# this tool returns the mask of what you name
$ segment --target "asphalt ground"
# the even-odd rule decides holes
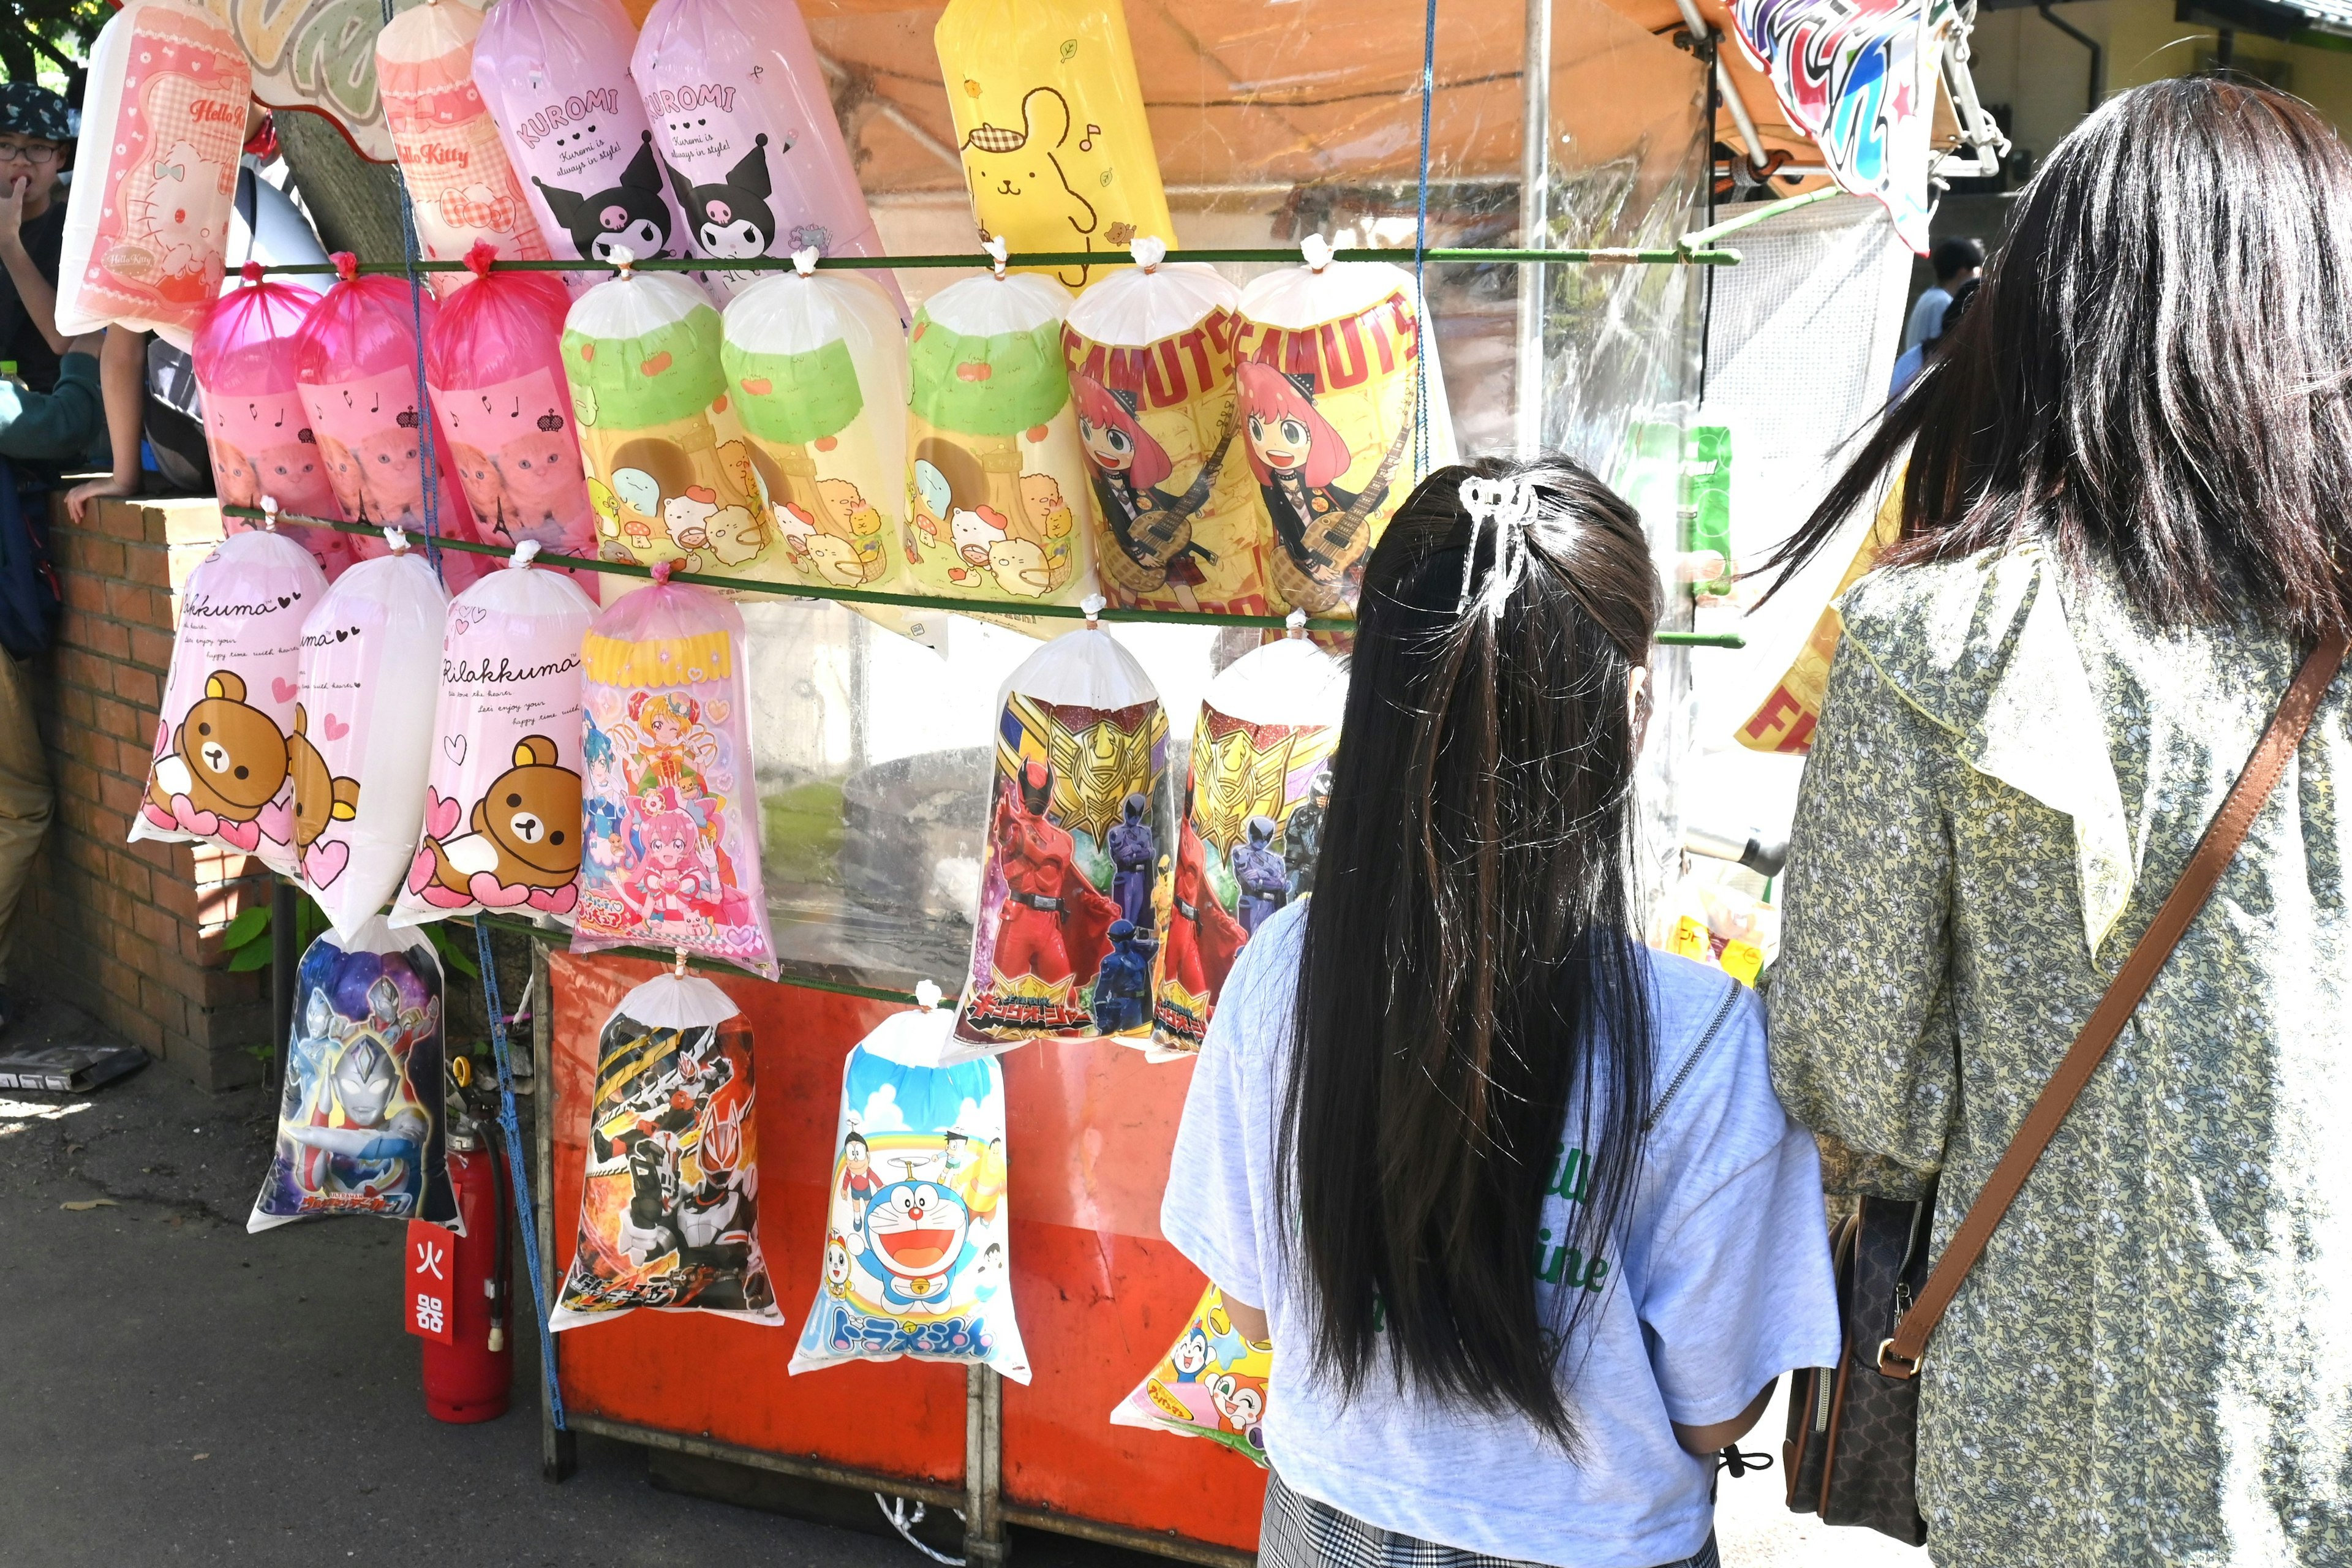
[[[822,1489],[795,1491],[757,1473],[658,1458],[634,1445],[582,1436],[577,1473],[559,1487],[540,1478],[536,1345],[527,1310],[520,1313],[513,1410],[496,1422],[455,1427],[426,1416],[419,1386],[419,1346],[399,1321],[402,1226],[362,1218],[292,1225],[251,1237],[243,1228],[272,1143],[272,1097],[254,1089],[211,1096],[157,1063],[87,1096],[0,1089],[0,1566],[179,1563],[533,1564],[626,1568],[751,1562],[783,1568],[929,1568],[912,1548],[894,1538],[771,1511],[777,1506],[880,1529],[868,1498]],[[1925,1555],[1855,1531],[1828,1531],[1782,1510],[1778,1471],[1724,1482],[1718,1526],[1728,1568],[1925,1568]],[[1147,1568],[1162,1561],[1035,1532],[1015,1531],[1012,1554],[1021,1568]],[[97,1026],[62,1003],[34,1002],[9,1035],[10,1043],[102,1039]],[[1778,1452],[1780,1415],[1776,1407],[1746,1447]]]

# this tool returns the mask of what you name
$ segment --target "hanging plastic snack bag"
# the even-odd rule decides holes
[[[583,752],[590,775],[583,804],[587,854],[582,864],[574,952],[627,944],[698,952],[773,978],[777,970],[762,880],[741,616],[731,603],[708,589],[657,581],[605,606],[583,639]]]
[[[1071,296],[1058,283],[1038,275],[1003,274],[970,279],[944,289],[919,310],[910,336],[911,387],[908,421],[908,548],[915,576],[926,593],[1005,601],[1073,602],[1094,591],[1088,466],[1080,445],[1059,338]]]
[[[614,246],[625,247],[635,258],[686,256],[685,226],[654,149],[647,116],[627,67],[638,33],[620,0],[502,0],[486,15],[475,47],[472,75],[499,130],[509,163],[522,178],[525,195],[544,240],[557,256],[610,263]],[[562,274],[574,293],[596,281],[593,274]]]
[[[1073,306],[1061,339],[1097,514],[1096,560],[1103,594],[1115,605],[1261,616],[1268,612],[1270,531],[1249,467],[1237,447],[1233,351],[1239,293],[1207,265],[1162,264],[1166,246],[1154,237],[1133,245],[1137,266],[1110,272]]]
[[[420,409],[420,321],[428,339],[437,321],[438,303],[428,294],[414,298],[406,282],[387,276],[358,276],[354,256],[337,253],[338,281],[313,308],[296,340],[298,384],[314,437],[345,519],[425,536],[428,486],[433,499],[435,532],[462,541],[477,538],[471,516],[437,446],[429,474],[424,460],[424,421],[431,416]],[[444,559],[451,587],[463,588],[479,574],[471,555],[453,551]],[[362,557],[381,556],[385,547],[374,540],[354,538],[353,553]]]
[[[731,406],[720,355],[721,318],[701,291],[676,274],[628,272],[595,287],[572,304],[562,341],[562,358],[604,559],[651,565],[666,562],[719,575],[765,576],[761,568],[778,555],[768,502],[751,452]],[[604,585],[608,598],[629,590],[616,576]]]
[[[790,0],[656,0],[646,18],[630,64],[670,186],[687,217],[688,241],[696,254],[719,260],[789,254],[810,247],[826,256],[886,254],[845,142],[824,68],[799,8]],[[761,273],[714,269],[706,276],[715,293],[728,294],[759,279]],[[902,299],[887,270],[875,276],[904,313]]]
[[[258,507],[267,496],[285,513],[345,520],[310,425],[297,381],[297,336],[319,296],[306,289],[265,279],[260,263],[247,262],[239,286],[221,297],[206,313],[195,334],[191,356],[203,403],[205,435],[219,500],[226,505]],[[281,531],[310,552],[331,581],[353,559],[346,535],[329,529],[280,523]],[[225,529],[234,533],[260,526],[246,519],[226,518]]]
[[[776,577],[834,587],[886,590],[904,574],[903,493],[907,349],[896,305],[869,279],[845,272],[814,270],[815,252],[803,251],[796,273],[768,277],[739,291],[724,311],[721,354],[726,378],[784,546],[771,568]]]
[[[1173,231],[1122,7],[1113,0],[950,0],[933,31],[975,219],[982,238],[1003,236],[1015,252],[1122,251],[1138,236],[1172,237]],[[1051,274],[1075,291],[1118,270],[1081,265],[1054,268]]]
[[[525,541],[505,569],[491,573],[450,603],[443,636],[437,717],[424,801],[423,830],[391,919],[403,926],[488,909],[520,910],[568,919],[578,902],[577,876],[583,854],[581,647],[596,610],[587,595],[567,574],[531,568],[537,546]],[[609,745],[601,754],[601,800],[618,798]],[[613,835],[604,835],[596,846],[614,855]]]
[[[1348,681],[1344,667],[1294,630],[1293,635],[1243,657],[1219,674],[1206,689],[1192,739],[1188,778],[1179,809],[1173,869],[1164,900],[1164,935],[1152,965],[1152,1042],[1158,1048],[1198,1051],[1219,994],[1242,948],[1265,919],[1311,892]]]
[[[626,994],[600,1033],[577,1247],[548,1327],[560,1331],[602,1321],[638,1308],[709,1312],[767,1326],[783,1326],[758,1237],[758,1179],[752,1036],[739,1009],[714,983],[681,973],[656,976]]]
[[[1000,693],[992,815],[985,849],[971,968],[954,1033],[961,1044],[1002,1047],[1045,1035],[1148,1037],[1151,962],[1158,937],[1152,886],[1168,834],[1160,815],[1168,726],[1157,692],[1139,662],[1110,636],[1092,623],[1048,642],[1013,672]]]
[[[294,729],[304,622],[329,589],[316,560],[297,542],[268,530],[229,534],[193,572],[184,585],[179,624],[145,793],[130,831],[129,841],[210,842],[258,857],[270,870],[292,877],[298,868],[289,742]]]
[[[68,198],[57,276],[56,327],[68,339],[111,325],[156,332],[182,351],[190,348],[195,329],[220,290],[251,85],[249,64],[236,35],[205,5],[191,0],[131,0],[104,25],[91,51],[78,145],[81,151]]]
[[[1442,374],[1410,272],[1385,263],[1336,263],[1318,235],[1302,245],[1307,265],[1262,275],[1243,290],[1235,347],[1241,452],[1255,479],[1273,537],[1273,585],[1278,602],[1318,616],[1352,615],[1366,559],[1391,515],[1425,474],[1454,461],[1452,427]],[[1428,466],[1415,464],[1417,389],[1426,374]]]
[[[1169,1431],[1178,1435],[1204,1437],[1236,1450],[1262,1467],[1266,1466],[1263,1428],[1272,1367],[1272,1343],[1248,1340],[1233,1323],[1219,1288],[1212,1282],[1167,1356],[1109,1415],[1111,1425]]]
[[[447,1223],[458,1216],[445,1163],[443,1113],[445,1061],[442,968],[431,946],[417,933],[396,933],[377,918],[363,921],[347,936],[330,932],[314,939],[299,963],[276,1150],[247,1225],[251,1233],[314,1215],[359,1214]]]
[[[461,0],[426,0],[395,15],[376,35],[375,63],[384,117],[403,181],[410,195],[417,238],[426,255],[440,261],[459,259],[477,243],[488,243],[507,259],[546,259],[551,256],[473,74],[476,37],[484,26],[481,11]],[[463,273],[429,273],[433,288],[445,298],[467,283]]]
[[[551,274],[492,269],[490,248],[479,243],[465,258],[475,280],[444,301],[426,340],[426,378],[444,447],[443,462],[455,470],[484,542],[509,545],[534,541],[549,556],[594,557],[597,517],[589,500],[571,398],[562,368],[561,340],[570,298]]]
[[[828,1228],[819,1286],[789,1369],[794,1374],[851,1361],[920,1360],[988,1364],[1016,1383],[1028,1384],[1029,1369],[1009,1289],[1004,1097],[1001,1065],[990,1058],[936,1067],[947,1016],[926,1009],[889,1016],[848,1055],[845,1067],[839,1140],[829,1194]]]
[[[338,932],[348,936],[374,917],[398,889],[417,842],[433,742],[435,686],[427,677],[440,650],[448,602],[438,577],[403,536],[388,555],[358,563],[338,579],[304,624],[299,700],[288,744],[301,882]]]

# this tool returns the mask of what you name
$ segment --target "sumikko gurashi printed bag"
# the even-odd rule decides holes
[[[1111,1425],[1162,1430],[1217,1441],[1265,1467],[1263,1426],[1272,1366],[1272,1343],[1249,1340],[1234,1325],[1218,1286],[1211,1283],[1169,1353],[1109,1415]]]
[[[573,952],[632,944],[696,952],[775,978],[776,966],[761,865],[740,614],[730,601],[705,588],[667,583],[664,566],[654,583],[606,605],[583,640],[583,847]]]
[[[919,1360],[985,1363],[1024,1385],[1030,1373],[1009,1287],[1004,1098],[1001,1066],[991,1057],[939,1067],[949,1050],[950,1015],[927,1008],[887,1018],[847,1057],[820,1283],[790,1368],[793,1374],[849,1361]]]
[[[1167,834],[1159,802],[1166,763],[1167,721],[1156,690],[1138,660],[1092,621],[1045,644],[1008,679],[999,699],[992,802],[971,964],[955,1030],[961,1045],[1000,1047],[1046,1035],[1129,1037],[1140,1045],[1149,1033],[1150,969],[1158,921],[1152,889]]]
[[[576,1249],[548,1327],[561,1331],[641,1308],[709,1312],[764,1326],[783,1326],[758,1237],[758,1178],[752,1036],[739,1009],[719,986],[699,975],[659,974],[625,994],[599,1034]]]

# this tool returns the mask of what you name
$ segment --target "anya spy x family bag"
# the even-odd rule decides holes
[[[1839,1367],[1800,1373],[1792,1388],[1784,1463],[1791,1510],[1819,1513],[1829,1525],[1864,1525],[1916,1546],[1927,1539],[1915,1491],[1919,1366],[1935,1328],[2078,1097],[2211,893],[2279,780],[2346,657],[2347,642],[2341,637],[2326,639],[2306,658],[2182,874],[2040,1096],[1932,1270],[1927,1265],[1935,1195],[1916,1204],[1866,1197],[1835,1238],[1836,1283],[1846,1341]]]

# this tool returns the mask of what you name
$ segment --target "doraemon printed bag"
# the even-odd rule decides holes
[[[1231,1321],[1220,1289],[1212,1282],[1169,1353],[1109,1415],[1111,1425],[1167,1430],[1178,1435],[1208,1437],[1265,1467],[1263,1429],[1272,1363],[1272,1344],[1247,1340]]]
[[[828,1227],[819,1287],[789,1371],[793,1373],[849,1361],[919,1360],[984,1363],[1024,1385],[1030,1372],[1009,1289],[1003,1079],[992,1057],[947,1067],[919,1065],[940,1058],[953,1015],[938,1009],[902,1013],[885,1020],[846,1059],[837,1154],[828,1194]]]
[[[752,1042],[747,1022],[719,986],[698,976],[665,973],[638,985],[624,997],[599,1035],[577,1247],[548,1327],[558,1331],[641,1308],[711,1312],[772,1328],[783,1324],[758,1241],[758,1181]]]

